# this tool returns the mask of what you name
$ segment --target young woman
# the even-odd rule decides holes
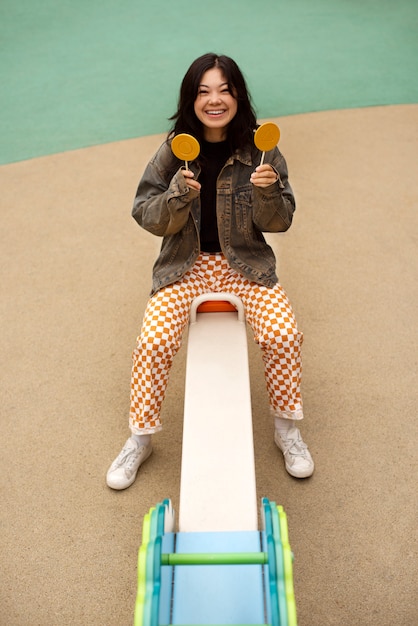
[[[229,57],[206,54],[193,62],[182,81],[177,113],[172,117],[174,124],[168,137],[147,166],[138,188],[132,214],[140,226],[162,239],[161,251],[154,266],[151,297],[146,308],[142,328],[134,351],[131,384],[130,436],[107,473],[107,485],[114,489],[125,489],[134,482],[139,467],[152,453],[152,435],[162,429],[160,411],[173,358],[180,346],[183,332],[187,326],[192,299],[203,293],[221,291],[236,294],[243,302],[247,319],[262,350],[268,394],[275,427],[274,439],[284,456],[286,469],[293,476],[301,478],[310,476],[315,468],[312,458],[296,424],[303,416],[300,392],[302,334],[298,329],[289,301],[277,278],[274,253],[263,237],[263,232],[284,232],[290,227],[295,207],[293,192],[289,184],[286,163],[277,147],[266,155],[266,164],[260,165],[261,155],[254,145],[254,133],[257,123],[244,77],[235,62]],[[201,154],[187,169],[171,152],[171,139],[179,133],[190,133],[200,142]]]

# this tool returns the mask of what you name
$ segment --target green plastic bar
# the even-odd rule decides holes
[[[253,552],[245,552],[241,553],[166,553],[161,555],[161,565],[168,565],[172,566],[185,565],[254,565],[258,564],[263,565],[268,563],[268,555],[264,552],[255,553]]]

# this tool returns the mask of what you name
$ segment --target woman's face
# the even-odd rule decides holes
[[[204,73],[202,76],[197,96],[194,105],[194,110],[197,117],[203,124],[204,133],[204,137],[207,141],[214,142],[218,142],[226,139],[227,133],[227,127],[236,114],[238,105],[236,99],[229,89],[228,84],[222,72],[219,68],[212,68]]]

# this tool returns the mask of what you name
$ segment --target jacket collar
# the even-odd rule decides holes
[[[252,166],[253,162],[252,158],[252,154],[250,150],[249,149],[245,149],[243,150],[239,149],[232,155],[228,161],[232,163],[234,161],[232,160],[237,160],[241,161],[244,165]]]

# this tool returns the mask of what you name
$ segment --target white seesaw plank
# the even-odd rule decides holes
[[[195,299],[192,304],[187,351],[182,459],[179,516],[179,532],[257,530],[258,522],[250,389],[246,327],[243,305],[240,299],[230,294],[206,294]],[[228,300],[237,308],[237,312],[197,313],[198,305],[209,300]]]

